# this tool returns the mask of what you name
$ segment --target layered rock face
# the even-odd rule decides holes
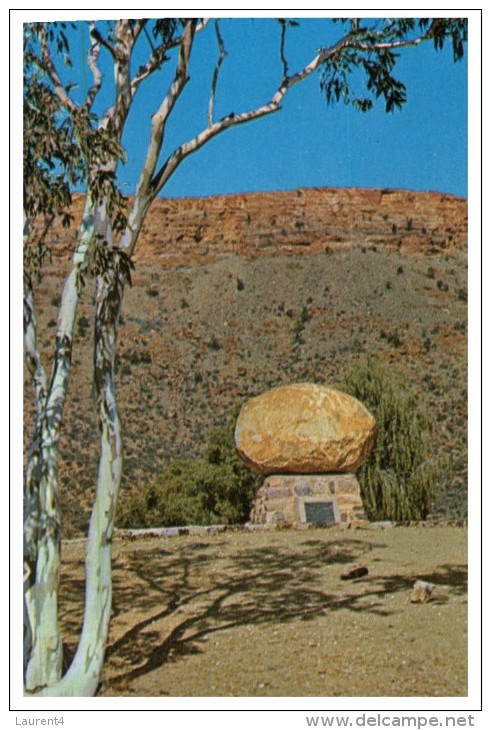
[[[261,474],[311,474],[355,472],[365,460],[373,444],[376,432],[375,421],[367,410],[358,400],[338,391],[317,384],[305,383],[276,388],[248,401],[241,410],[236,424],[235,437],[237,452],[251,469]]]
[[[357,246],[361,247],[380,246],[401,251],[437,252],[451,247],[465,250],[467,243],[467,200],[436,192],[416,192],[390,189],[330,188],[309,188],[287,191],[222,195],[204,198],[157,198],[143,227],[135,256],[135,263],[157,264],[164,268],[204,264],[231,254],[237,254],[253,258],[279,253],[320,252]],[[64,229],[61,225],[53,227],[59,242],[53,247],[53,260],[67,258],[73,247],[74,226]],[[84,196],[75,196],[73,208],[74,225],[81,223]]]

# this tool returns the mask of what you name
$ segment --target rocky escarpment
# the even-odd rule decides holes
[[[418,193],[401,190],[314,188],[289,191],[226,195],[204,198],[158,198],[153,203],[144,225],[135,256],[135,262],[170,267],[209,263],[228,254],[238,254],[250,258],[278,253],[319,252],[356,246],[381,245],[402,251],[438,251],[450,248],[465,249],[467,242],[467,203],[465,199],[433,192]],[[74,228],[57,231],[57,255],[64,257],[70,252]],[[75,223],[81,219],[83,198],[79,195],[74,204]]]

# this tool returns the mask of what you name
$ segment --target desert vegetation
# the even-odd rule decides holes
[[[236,454],[233,434],[237,412],[237,408],[225,428],[213,430],[209,436],[204,456],[200,459],[179,460],[172,463],[167,470],[127,500],[121,500],[116,521],[118,527],[138,527],[229,524],[240,524],[248,521],[252,500],[262,480],[244,465]]]
[[[365,511],[369,520],[424,520],[433,508],[438,484],[442,485],[446,476],[445,459],[430,456],[429,440],[432,426],[429,416],[411,385],[406,383],[388,367],[373,359],[367,358],[350,372],[347,379],[347,390],[365,404],[375,417],[377,425],[376,441],[369,457],[358,473]]]

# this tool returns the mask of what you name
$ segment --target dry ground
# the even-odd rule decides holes
[[[114,541],[114,606],[105,672],[98,696],[465,696],[467,692],[467,528],[446,526],[345,529],[275,530]],[[61,608],[68,657],[73,652],[80,627],[83,592],[83,540],[64,543]],[[411,587],[417,578],[436,584],[431,602],[424,604],[410,603]],[[368,567],[369,574],[353,581],[341,580],[340,575],[354,563]]]

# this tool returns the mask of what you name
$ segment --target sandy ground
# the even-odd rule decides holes
[[[465,696],[467,692],[467,528],[446,526],[345,529],[276,530],[114,541],[114,605],[105,670],[98,696],[327,696]],[[83,594],[83,541],[64,543],[61,605],[63,634],[67,645],[67,661],[74,650],[80,628]],[[412,585],[418,578],[436,585],[430,601],[421,605],[410,602]],[[340,576],[354,565],[366,566],[369,574],[354,580],[342,580]]]

